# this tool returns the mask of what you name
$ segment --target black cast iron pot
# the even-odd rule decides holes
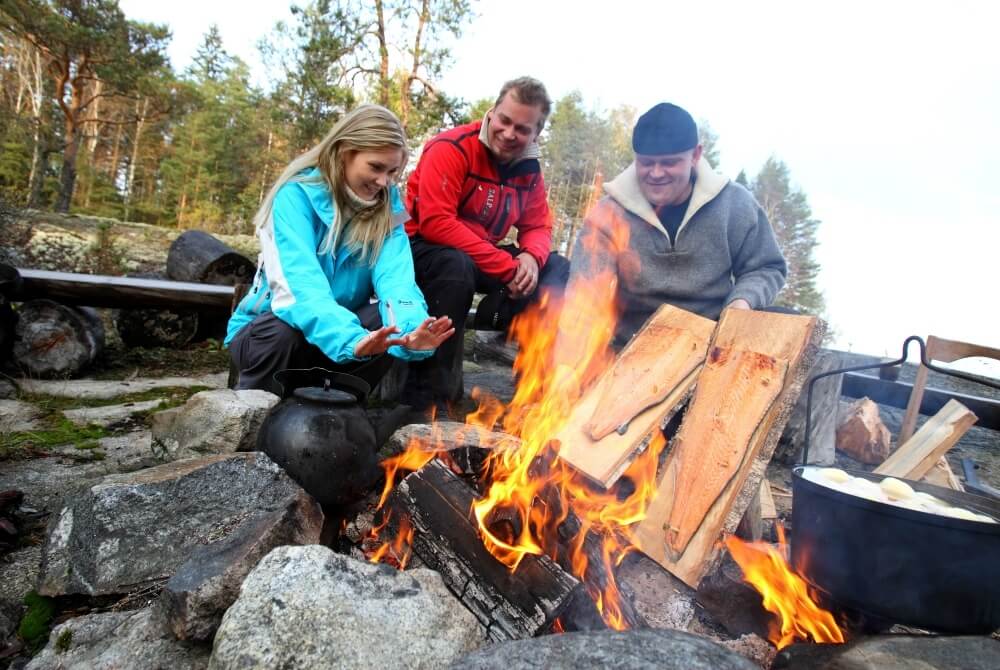
[[[793,469],[793,506],[791,558],[794,569],[817,589],[830,606],[857,611],[870,618],[951,633],[988,633],[1000,628],[1000,525],[959,519],[912,510],[851,495],[804,479],[802,465]],[[914,490],[926,492],[953,505],[1000,519],[1000,501],[908,480]],[[849,470],[849,474],[878,482],[885,476]]]
[[[278,382],[312,383],[316,385],[300,386],[290,390],[290,395],[273,409],[265,420],[258,434],[257,449],[266,453],[323,506],[348,504],[361,498],[369,491],[377,476],[376,435],[362,404],[369,391],[367,383],[355,377],[315,368],[308,371],[283,371],[274,376]]]

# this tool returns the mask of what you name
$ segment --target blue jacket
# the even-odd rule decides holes
[[[343,363],[360,360],[354,355],[355,346],[368,333],[354,312],[367,304],[373,295],[378,295],[382,323],[389,324],[392,318],[386,304],[391,303],[391,313],[402,335],[415,330],[428,316],[425,300],[415,281],[409,241],[402,224],[409,218],[395,186],[389,187],[394,224],[373,266],[359,260],[342,245],[335,252],[321,255],[317,251],[332,223],[335,204],[317,168],[301,173],[306,180],[286,183],[277,193],[273,204],[271,220],[258,231],[261,247],[257,274],[250,290],[231,316],[225,341],[227,346],[239,331],[261,314],[272,312],[284,322],[302,331],[307,341],[315,345],[334,362]],[[405,361],[429,357],[433,351],[416,351],[394,345],[388,353]]]

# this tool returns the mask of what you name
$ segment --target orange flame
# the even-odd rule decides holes
[[[790,569],[785,559],[786,545],[783,528],[778,525],[779,543],[778,548],[763,542],[744,542],[732,535],[725,540],[727,547],[744,574],[744,580],[762,595],[764,608],[777,615],[779,621],[772,621],[769,639],[780,650],[796,640],[812,640],[819,643],[845,643],[845,635],[830,612],[820,608],[811,595],[808,585],[800,576]]]
[[[405,569],[412,555],[413,528],[408,516],[404,515],[400,518],[395,537],[391,540],[383,543],[371,553],[368,559],[371,563],[385,562],[394,565],[401,570]],[[368,538],[377,539],[389,523],[391,516],[391,512],[386,514],[382,522],[377,526],[372,528]]]
[[[616,270],[599,265],[572,284],[561,302],[548,293],[514,320],[509,335],[521,345],[513,367],[517,382],[514,397],[508,405],[477,389],[472,392],[480,407],[465,419],[470,426],[489,432],[499,423],[504,432],[521,438],[521,448],[492,451],[485,466],[491,477],[485,496],[472,505],[484,546],[513,572],[526,554],[545,555],[570,566],[571,572],[583,581],[608,626],[618,630],[628,627],[613,570],[632,548],[624,532],[627,527],[642,520],[655,491],[658,459],[667,441],[658,433],[648,448],[633,461],[620,480],[635,487],[629,493],[622,484],[607,492],[596,488],[557,458],[557,445],[551,444],[585,391],[615,359],[610,346],[618,321]],[[433,444],[410,444],[407,451],[386,463],[387,481],[380,507],[393,487],[397,470],[416,470],[442,450]],[[618,250],[627,250],[628,225],[616,220],[609,237],[584,229],[581,244],[608,243]],[[572,536],[568,541],[559,535],[569,527]]]

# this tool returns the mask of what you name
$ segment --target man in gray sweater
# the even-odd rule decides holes
[[[724,308],[759,309],[769,306],[786,280],[786,264],[765,213],[747,189],[714,171],[703,157],[696,124],[688,112],[670,103],[659,103],[640,117],[633,132],[634,163],[604,187],[606,194],[588,215],[572,254],[569,292],[574,283],[607,269],[618,276],[617,299],[622,311],[615,337],[616,347],[622,347],[660,305],[665,302],[715,320]]]

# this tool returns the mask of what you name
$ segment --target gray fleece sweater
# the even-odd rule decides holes
[[[573,250],[570,284],[604,269],[613,269],[618,277],[617,295],[621,314],[615,340],[618,347],[625,343],[661,304],[666,303],[717,320],[726,304],[743,297],[755,310],[770,305],[786,279],[787,267],[763,209],[744,187],[715,172],[703,158],[696,167],[697,176],[690,202],[673,243],[640,189],[634,164],[605,186],[606,195],[589,214]]]

